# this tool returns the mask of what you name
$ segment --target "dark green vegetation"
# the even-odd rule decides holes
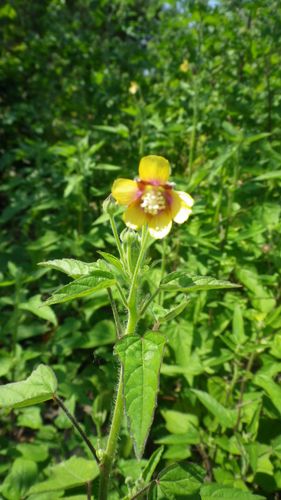
[[[131,441],[124,427],[119,444],[121,458],[114,468],[115,486],[112,500],[129,496],[152,452],[164,444],[161,466],[187,459],[205,468],[207,479],[221,485],[221,498],[252,499],[251,493],[276,500],[281,486],[281,389],[277,378],[281,371],[280,234],[281,139],[280,124],[281,102],[281,6],[278,0],[221,1],[213,8],[204,1],[56,0],[40,1],[13,0],[0,6],[1,45],[0,80],[1,84],[0,165],[1,226],[0,257],[1,275],[0,374],[4,383],[26,379],[41,362],[52,366],[58,379],[59,394],[97,448],[106,435],[119,363],[112,354],[115,332],[107,294],[103,290],[91,297],[41,309],[41,301],[68,280],[54,271],[36,267],[39,261],[70,257],[89,262],[100,259],[99,251],[115,252],[109,224],[100,207],[116,176],[135,177],[140,156],[147,154],[163,155],[171,161],[177,188],[191,193],[196,201],[193,218],[181,227],[174,227],[167,240],[155,243],[150,252],[156,263],[146,279],[146,294],[161,277],[161,255],[166,252],[165,270],[174,272],[181,266],[193,275],[210,275],[243,285],[239,290],[190,293],[188,307],[167,327],[159,326],[168,339],[154,424],[142,462],[135,461]],[[1,412],[0,449],[1,499],[54,500],[59,497],[78,500],[86,497],[84,482],[97,474],[94,464],[75,462],[78,457],[92,457],[56,403]],[[147,330],[174,305],[166,294],[163,305],[148,311],[146,323],[139,326]],[[45,481],[49,474],[53,487],[44,485],[32,495],[27,493],[31,486]],[[64,478],[60,484],[60,466],[55,464],[69,459]],[[202,499],[216,498],[211,486],[201,493]],[[157,498],[170,498],[168,478],[161,494]],[[242,490],[235,496],[226,489],[231,486]],[[70,471],[77,474],[82,469],[76,484]]]

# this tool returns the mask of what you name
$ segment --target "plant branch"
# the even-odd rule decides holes
[[[130,500],[134,500],[141,497],[146,491],[150,489],[150,487],[157,481],[153,480],[149,483],[143,488],[139,491],[132,497],[131,496]]]
[[[64,404],[62,400],[58,396],[54,394],[53,397],[54,401],[57,403],[67,416],[75,428],[79,433],[87,446],[91,452],[98,464],[99,460],[96,451],[94,447],[81,427],[76,418],[72,415]]]

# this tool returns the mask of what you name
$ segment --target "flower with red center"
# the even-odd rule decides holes
[[[190,195],[184,192],[173,190],[173,184],[168,182],[170,171],[170,167],[169,163],[165,158],[153,155],[149,155],[141,159],[139,167],[139,178],[132,180],[121,178],[116,180],[112,187],[112,195],[118,204],[127,206],[123,216],[124,222],[129,228],[138,229],[147,224],[149,232],[153,238],[163,238],[168,234],[172,226],[172,220],[180,224],[186,221],[191,213],[194,201]]]

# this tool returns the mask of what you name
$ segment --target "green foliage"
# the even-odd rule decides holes
[[[86,483],[91,480],[94,497],[97,491],[97,465],[89,456],[89,451],[52,398],[56,390],[98,450],[104,448],[115,391],[119,356],[128,375],[136,368],[154,384],[143,422],[137,420],[144,405],[144,384],[136,372],[128,382],[139,395],[138,404],[132,415],[130,431],[123,425],[119,442],[119,457],[113,467],[111,498],[131,498],[144,488],[148,498],[176,498],[275,499],[281,487],[280,380],[281,357],[280,250],[281,141],[280,130],[281,7],[279,1],[143,1],[44,0],[39,2],[7,1],[0,8],[1,42],[0,209],[0,407],[0,496],[4,499],[53,500],[58,497],[79,500],[86,497]],[[117,280],[125,297],[129,283],[113,244],[108,215],[101,208],[115,177],[135,177],[140,156],[159,153],[172,161],[172,179],[180,190],[190,192],[195,199],[193,215],[184,226],[174,227],[168,238],[150,247],[153,266],[142,268],[143,286],[136,305],[145,312],[134,337],[119,342],[118,356],[112,356],[117,331],[112,320],[108,287],[117,306],[123,330],[127,317],[126,306],[116,287]],[[143,358],[140,347],[146,331],[161,342],[155,345],[152,364]],[[136,462],[130,432],[141,455],[153,417],[154,421],[141,461]],[[157,402],[155,397],[164,337],[166,341]],[[137,240],[132,247],[131,264],[135,266],[139,248]],[[127,349],[131,349],[135,357],[128,369]],[[121,218],[115,216],[119,230],[124,228]],[[155,303],[148,300],[157,291]]]
[[[51,399],[56,391],[57,385],[57,380],[52,370],[48,366],[40,364],[26,380],[19,382],[11,383],[0,387],[0,408],[8,407],[11,408],[19,408],[32,405],[38,403]]]
[[[152,332],[148,332],[143,336],[129,335],[121,339],[115,347],[115,349],[121,361],[123,367],[124,387],[124,397],[129,426],[134,444],[137,457],[141,458],[151,425],[155,408],[159,382],[159,375],[165,341],[165,337],[161,334]]]

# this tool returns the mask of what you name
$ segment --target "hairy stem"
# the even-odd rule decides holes
[[[121,367],[119,377],[119,381],[118,385],[114,411],[113,414],[110,431],[108,438],[106,450],[105,450],[102,461],[100,465],[100,476],[99,493],[98,500],[106,500],[108,496],[109,481],[112,465],[116,451],[117,443],[118,438],[122,421],[123,413],[123,371]]]
[[[107,500],[110,480],[110,475],[116,451],[118,438],[122,422],[123,412],[123,367],[120,368],[119,380],[117,389],[117,393],[110,430],[105,451],[100,466],[100,479],[98,500]],[[140,251],[133,274],[127,302],[128,315],[128,319],[124,335],[133,334],[135,331],[138,319],[136,299],[139,272],[142,265],[147,246],[148,234],[147,228],[143,228]]]
[[[112,293],[110,286],[107,290],[111,306],[113,314],[115,325],[117,338],[120,339],[122,336],[122,328],[118,312],[117,307],[112,294]]]

